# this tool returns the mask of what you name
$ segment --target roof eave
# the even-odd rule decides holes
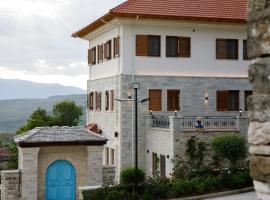
[[[93,31],[105,24],[105,20],[107,22],[117,17],[124,18],[137,18],[138,15],[141,19],[154,19],[173,20],[192,21],[197,22],[195,21],[202,22],[214,22],[225,23],[242,24],[246,24],[248,20],[244,19],[223,18],[198,17],[184,16],[178,16],[158,15],[139,14],[133,13],[123,13],[110,11],[110,12],[104,15],[100,18],[76,32],[72,34],[72,37],[78,38],[82,38]]]

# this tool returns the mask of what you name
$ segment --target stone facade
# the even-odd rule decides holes
[[[20,176],[21,174],[19,170],[13,170],[9,171],[1,171],[1,199],[4,200],[18,200],[20,197],[20,193],[21,189],[20,184]]]
[[[269,115],[270,111],[270,37],[270,0],[249,0],[248,27],[248,51],[249,57],[253,59],[253,60],[249,68],[249,77],[255,94],[249,98],[249,106],[251,111],[250,116],[251,123],[249,128],[248,137],[250,145],[251,160],[251,174],[254,179],[254,185],[259,199],[263,200],[270,199],[270,148],[269,144],[270,128],[270,119]]]
[[[103,166],[103,185],[109,186],[107,185],[113,185],[115,182],[115,166]]]
[[[188,115],[191,116],[205,115],[210,116],[238,116],[240,111],[216,112],[216,90],[240,90],[240,109],[244,110],[243,117],[247,116],[245,109],[245,96],[244,91],[249,91],[252,89],[247,78],[213,77],[158,76],[126,75],[118,75],[116,76],[93,80],[88,80],[88,93],[97,91],[101,91],[102,95],[101,107],[101,111],[92,110],[88,112],[88,123],[96,123],[102,129],[103,133],[109,140],[106,146],[115,149],[116,178],[118,177],[121,169],[134,164],[134,155],[133,151],[134,137],[134,108],[132,102],[119,102],[115,101],[115,107],[114,111],[105,111],[105,91],[114,90],[116,99],[127,99],[132,92],[131,86],[132,82],[136,82],[140,83],[140,88],[138,91],[138,100],[148,98],[149,94],[149,89],[162,89],[162,112],[154,112],[152,114],[169,116],[174,114],[174,112],[167,112],[167,89],[180,89],[180,102],[181,110],[177,113],[182,116]],[[144,116],[149,114],[149,109],[148,102],[138,105],[138,111],[139,115],[138,120],[138,137],[139,145],[138,150],[139,166],[144,169],[149,170],[148,157],[151,154],[146,154],[148,147],[154,143],[158,143],[158,138],[148,139],[152,136],[146,134],[146,122]],[[243,121],[246,123],[241,123],[243,132],[247,132],[248,121]],[[208,96],[208,105],[204,102],[206,92]],[[115,137],[115,132],[119,133],[118,137]],[[171,158],[172,152],[167,155]]]
[[[183,117],[169,116],[169,127],[165,128],[161,128],[153,127],[151,125],[152,116],[146,116],[146,150],[145,154],[146,160],[146,174],[150,176],[152,175],[152,153],[156,153],[160,159],[160,155],[165,155],[166,159],[166,166],[165,164],[166,172],[166,176],[170,177],[172,173],[173,166],[172,159],[180,158],[184,161],[187,161],[186,148],[187,141],[194,135],[199,142],[204,142],[206,145],[206,151],[204,161],[207,165],[212,162],[212,152],[210,149],[210,139],[215,136],[223,133],[230,132],[236,132],[240,134],[246,135],[246,127],[243,129],[241,128],[247,125],[248,121],[248,117],[237,118],[237,124],[238,128],[234,131],[230,130],[204,130],[200,131],[192,130],[184,130],[181,125],[183,121]]]

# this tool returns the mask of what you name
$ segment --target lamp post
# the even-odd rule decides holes
[[[138,103],[143,103],[149,101],[149,98],[141,99],[143,100],[138,100],[138,90],[140,87],[140,83],[132,83],[132,88],[134,91],[134,98],[129,97],[128,99],[114,99],[117,101],[121,102],[121,103],[126,101],[130,101],[134,102],[134,111],[135,117],[134,121],[135,125],[134,129],[135,143],[135,174],[137,174],[138,170]],[[135,181],[136,179],[133,189],[134,192],[137,192],[138,183],[136,178]]]

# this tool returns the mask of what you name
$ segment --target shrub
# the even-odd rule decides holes
[[[141,169],[136,170],[135,168],[129,167],[131,168],[127,168],[121,171],[120,176],[120,183],[124,185],[128,185],[135,184],[137,182],[138,185],[142,184],[145,180],[145,172]]]
[[[203,164],[206,148],[206,147],[205,143],[201,142],[197,143],[196,137],[194,136],[193,136],[187,141],[186,148],[186,153],[188,157],[188,163],[193,167],[199,167]]]
[[[191,181],[187,180],[178,180],[174,182],[172,186],[173,192],[178,195],[184,195],[192,193],[193,189],[193,185]]]
[[[230,162],[230,166],[231,168],[235,168],[238,162],[241,160],[245,159],[247,155],[247,149],[246,140],[244,136],[239,134],[233,133],[229,133],[231,134],[227,134],[216,136],[211,140],[211,144],[212,148],[214,151],[214,157],[228,159]]]
[[[164,198],[168,196],[171,186],[170,180],[166,178],[160,177],[156,177],[154,178],[149,178],[146,183],[145,190],[145,192],[149,194],[154,197]]]

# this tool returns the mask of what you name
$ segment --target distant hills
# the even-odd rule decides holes
[[[82,106],[85,112],[86,102],[86,95],[81,94],[73,95],[60,95],[42,99],[41,98],[37,99],[34,98],[30,99],[20,99],[4,100],[0,100],[0,132],[13,132],[24,124],[35,109],[39,107],[46,109],[49,113],[52,111],[53,105],[64,100],[68,100],[75,101],[77,104]],[[85,113],[81,120],[80,125],[85,125]],[[44,91],[44,88],[41,83],[40,89],[41,87],[42,89],[40,90]],[[36,94],[32,93],[32,94],[33,97]],[[2,88],[1,82],[0,84],[1,88]],[[63,88],[62,86],[58,88]],[[22,88],[26,86],[24,85]],[[50,91],[53,92],[53,90]]]
[[[20,99],[25,98],[29,99],[38,98],[47,98],[51,96],[60,95],[80,94],[84,94],[86,92],[85,91],[77,87],[65,86],[58,84],[53,84],[37,83],[29,81],[13,79],[0,79],[0,100],[9,99]]]

